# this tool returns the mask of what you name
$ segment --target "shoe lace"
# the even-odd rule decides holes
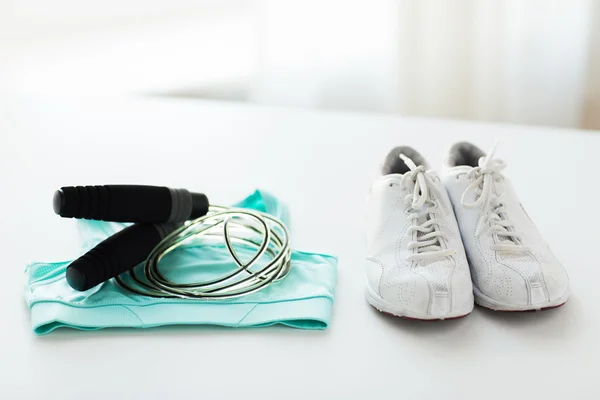
[[[410,171],[404,174],[401,181],[401,185],[405,188],[408,180],[412,181],[414,185],[413,193],[406,196],[403,203],[410,205],[408,219],[412,223],[406,234],[411,235],[416,232],[416,239],[408,243],[408,249],[414,249],[414,253],[407,257],[407,261],[442,258],[450,256],[456,253],[452,250],[443,248],[442,243],[442,239],[447,239],[447,234],[439,229],[446,223],[443,219],[432,217],[438,208],[438,204],[431,195],[439,200],[443,198],[441,194],[436,188],[432,178],[427,174],[424,166],[418,166],[408,157],[400,153],[400,157],[405,163],[409,167]],[[442,209],[446,214],[449,212],[442,201]]]
[[[465,190],[461,198],[461,205],[468,209],[481,207],[483,213],[478,222],[475,233],[480,235],[486,226],[495,237],[495,242],[491,248],[495,251],[501,250],[512,251],[529,251],[529,247],[522,245],[522,236],[515,231],[514,224],[506,213],[506,209],[503,199],[503,193],[497,183],[504,181],[503,171],[506,167],[506,162],[493,158],[496,147],[495,143],[491,150],[486,156],[479,159],[479,166],[474,168],[467,173],[468,178],[476,178]],[[476,194],[476,200],[470,203],[465,200],[472,191]]]

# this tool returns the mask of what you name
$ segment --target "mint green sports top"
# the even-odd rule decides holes
[[[292,265],[289,275],[281,281],[274,283],[262,290],[242,297],[222,300],[207,300],[152,298],[131,293],[117,285],[112,279],[83,293],[75,290],[66,283],[65,270],[71,261],[55,262],[33,262],[25,268],[25,299],[30,309],[33,331],[40,336],[61,327],[67,327],[84,330],[92,330],[111,327],[145,328],[166,325],[187,324],[218,325],[232,327],[256,327],[280,324],[303,329],[325,329],[330,323],[336,278],[337,259],[330,255],[292,251]],[[233,262],[224,245],[204,245],[200,241],[175,250],[177,263],[171,266],[167,257],[160,263],[167,263],[164,269],[170,271],[178,281],[197,278],[199,273],[209,273],[233,266]],[[127,225],[120,223],[78,220],[83,253]],[[263,191],[257,191],[234,206],[266,212],[279,218],[289,227],[289,215],[286,207],[274,197]]]

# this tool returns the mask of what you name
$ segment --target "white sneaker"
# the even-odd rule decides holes
[[[567,273],[551,252],[520,203],[510,182],[501,174],[506,165],[503,161],[493,158],[495,145],[487,157],[478,147],[464,142],[452,146],[446,161],[444,181],[457,218],[471,269],[476,303],[494,310],[513,311],[537,310],[557,307],[565,303],[569,295],[569,282]]]
[[[470,274],[457,223],[447,194],[439,178],[433,171],[427,170],[426,163],[422,156],[410,147],[397,147],[390,152],[382,168],[382,176],[375,180],[370,191],[367,214],[367,231],[366,296],[369,303],[380,311],[402,317],[427,320],[463,317],[472,311],[474,304]]]

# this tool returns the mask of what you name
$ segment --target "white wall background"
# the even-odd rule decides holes
[[[454,0],[370,1],[198,0],[108,0],[101,2],[84,2],[73,0],[0,0],[0,91],[47,95],[163,94],[238,100],[278,105],[381,112],[600,129],[600,3],[589,0]]]

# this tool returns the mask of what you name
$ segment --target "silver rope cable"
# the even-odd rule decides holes
[[[229,299],[254,293],[287,276],[291,267],[291,253],[289,232],[285,225],[279,220],[265,213],[252,210],[217,206],[210,206],[209,211],[205,216],[189,221],[166,237],[153,249],[142,268],[136,267],[128,272],[131,283],[121,276],[114,278],[121,287],[134,293],[146,296],[166,298],[219,299]],[[178,283],[166,278],[159,269],[159,264],[162,258],[191,239],[199,237],[211,241],[223,241],[237,268],[215,279],[192,283]],[[246,262],[240,260],[233,243],[239,243],[245,248],[255,249],[254,255]]]

